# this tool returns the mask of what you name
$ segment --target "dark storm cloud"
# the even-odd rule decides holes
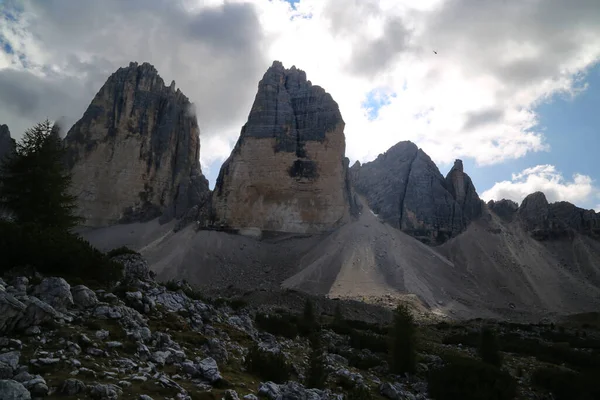
[[[247,115],[258,81],[269,64],[263,57],[263,33],[253,4],[227,3],[223,5],[191,11],[185,9],[182,1],[164,0],[105,0],[101,2],[60,0],[26,0],[24,9],[29,15],[33,15],[26,28],[38,42],[46,57],[45,65],[59,65],[62,75],[50,76],[41,83],[35,74],[22,73],[20,85],[31,93],[32,87],[43,85],[36,95],[36,99],[19,100],[19,115],[27,115],[26,108],[32,107],[36,110],[51,106],[49,110],[66,116],[69,122],[79,118],[95,94],[110,74],[120,67],[128,65],[130,61],[152,63],[166,82],[175,80],[178,86],[195,104],[203,135],[218,135],[223,127]],[[74,100],[56,104],[52,99],[58,89]],[[9,102],[4,93],[0,91],[0,102]],[[10,125],[11,116],[0,113],[0,118],[7,118]],[[0,75],[12,73],[7,70],[0,70]],[[47,90],[47,86],[56,87],[55,91]],[[24,93],[19,97],[30,97]]]
[[[360,74],[372,75],[384,70],[388,67],[391,62],[395,60],[398,55],[407,49],[410,38],[410,31],[404,26],[403,21],[399,18],[394,18],[386,21],[383,35],[379,38],[369,41],[362,41],[356,46],[351,59],[350,67],[353,72]]]

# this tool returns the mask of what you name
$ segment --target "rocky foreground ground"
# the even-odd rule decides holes
[[[0,399],[72,398],[113,399],[253,399],[264,398],[273,400],[362,399],[429,399],[428,373],[445,365],[447,358],[458,355],[477,358],[476,337],[481,321],[458,324],[443,323],[419,327],[419,348],[417,374],[397,376],[390,372],[386,347],[386,329],[383,325],[354,321],[349,332],[340,332],[330,328],[331,315],[321,314],[324,363],[327,379],[324,389],[312,389],[305,386],[310,350],[309,340],[296,332],[277,331],[264,324],[264,315],[278,314],[293,321],[293,310],[275,310],[271,304],[267,309],[246,300],[242,297],[206,300],[184,282],[161,284],[155,281],[144,260],[139,255],[129,254],[115,257],[125,265],[124,277],[116,287],[93,290],[83,285],[71,285],[61,277],[42,277],[37,274],[5,277],[0,283],[0,356]],[[531,377],[536,368],[558,363],[576,372],[599,365],[600,337],[592,324],[557,329],[552,325],[521,325],[499,324],[500,342],[507,350],[503,367],[518,383],[518,397],[535,399],[550,398],[546,390],[532,384]],[[281,354],[290,368],[290,377],[278,383],[260,378],[256,371],[250,372],[247,365],[250,349],[256,346],[264,354]],[[553,358],[543,357],[546,348],[551,349],[556,341],[566,342],[567,350]],[[315,302],[318,313],[328,308]]]

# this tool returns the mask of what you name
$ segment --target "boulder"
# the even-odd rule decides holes
[[[30,400],[31,396],[30,392],[20,383],[13,380],[0,380],[0,399],[5,400]]]
[[[62,277],[50,277],[42,280],[42,282],[34,288],[32,295],[52,306],[55,310],[64,311],[69,307],[73,305],[73,299],[70,286]]]
[[[198,370],[204,378],[208,380],[211,384],[221,380],[222,378],[218,369],[217,363],[214,359],[209,357],[202,360],[198,363]]]
[[[73,300],[74,305],[79,308],[84,309],[93,307],[98,304],[98,300],[96,295],[94,291],[83,285],[78,285],[71,288],[71,293]]]

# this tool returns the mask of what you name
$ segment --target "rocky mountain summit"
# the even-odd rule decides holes
[[[16,145],[14,139],[12,139],[9,129],[7,125],[0,125],[0,161],[7,155],[13,151],[14,151]]]
[[[372,161],[364,164],[356,163],[351,168],[352,181],[357,192],[365,196],[370,208],[386,222],[428,244],[440,244],[464,231],[469,222],[481,215],[483,204],[479,198],[470,178],[463,170],[462,161],[458,160],[445,179],[435,164],[424,151],[411,142],[405,141],[395,145]]]
[[[258,86],[258,92],[246,123],[241,131],[240,137],[231,155],[221,168],[213,196],[214,225],[238,229],[252,228],[269,231],[311,233],[331,230],[349,219],[352,198],[351,190],[347,174],[348,160],[344,157],[345,149],[344,123],[337,104],[325,90],[307,80],[305,72],[294,67],[287,69],[276,60],[264,75]]]
[[[137,221],[145,221],[161,216],[165,218],[198,218],[198,214],[207,211],[210,198],[207,181],[202,174],[199,162],[200,145],[198,124],[190,100],[175,85],[174,81],[167,87],[153,65],[132,63],[112,74],[96,95],[81,119],[69,131],[65,140],[69,153],[68,162],[73,174],[73,191],[77,195],[80,215],[85,218],[85,225],[95,227]]]

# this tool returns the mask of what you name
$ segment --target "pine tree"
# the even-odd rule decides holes
[[[339,303],[337,303],[334,312],[334,325],[339,326],[343,325],[344,321],[343,313],[341,307]]]
[[[314,310],[314,306],[311,300],[307,299],[304,306],[303,314],[299,322],[299,327],[300,333],[304,336],[309,336],[320,329]]]
[[[307,374],[306,386],[310,388],[324,389],[326,383],[327,375],[325,368],[323,350],[319,334],[317,331],[310,335],[311,350],[309,364],[309,368]]]
[[[483,362],[499,367],[502,365],[502,355],[499,350],[499,346],[495,332],[489,327],[484,327],[481,332],[479,348],[479,354]]]
[[[16,221],[20,224],[35,224],[44,228],[55,228],[63,230],[68,230],[76,226],[80,219],[74,215],[76,197],[70,194],[71,176],[64,164],[65,150],[60,139],[58,126],[54,126],[47,120],[27,130],[19,143],[14,154],[10,155],[0,169],[2,184],[0,195],[0,206],[11,211]]]
[[[313,304],[310,299],[307,299],[305,303],[303,313],[303,317],[304,321],[308,323],[312,323],[316,322],[316,320],[314,312],[314,308]]]
[[[394,312],[393,328],[391,332],[391,366],[394,372],[399,373],[414,373],[416,370],[416,328],[413,317],[406,305],[399,305]]]

